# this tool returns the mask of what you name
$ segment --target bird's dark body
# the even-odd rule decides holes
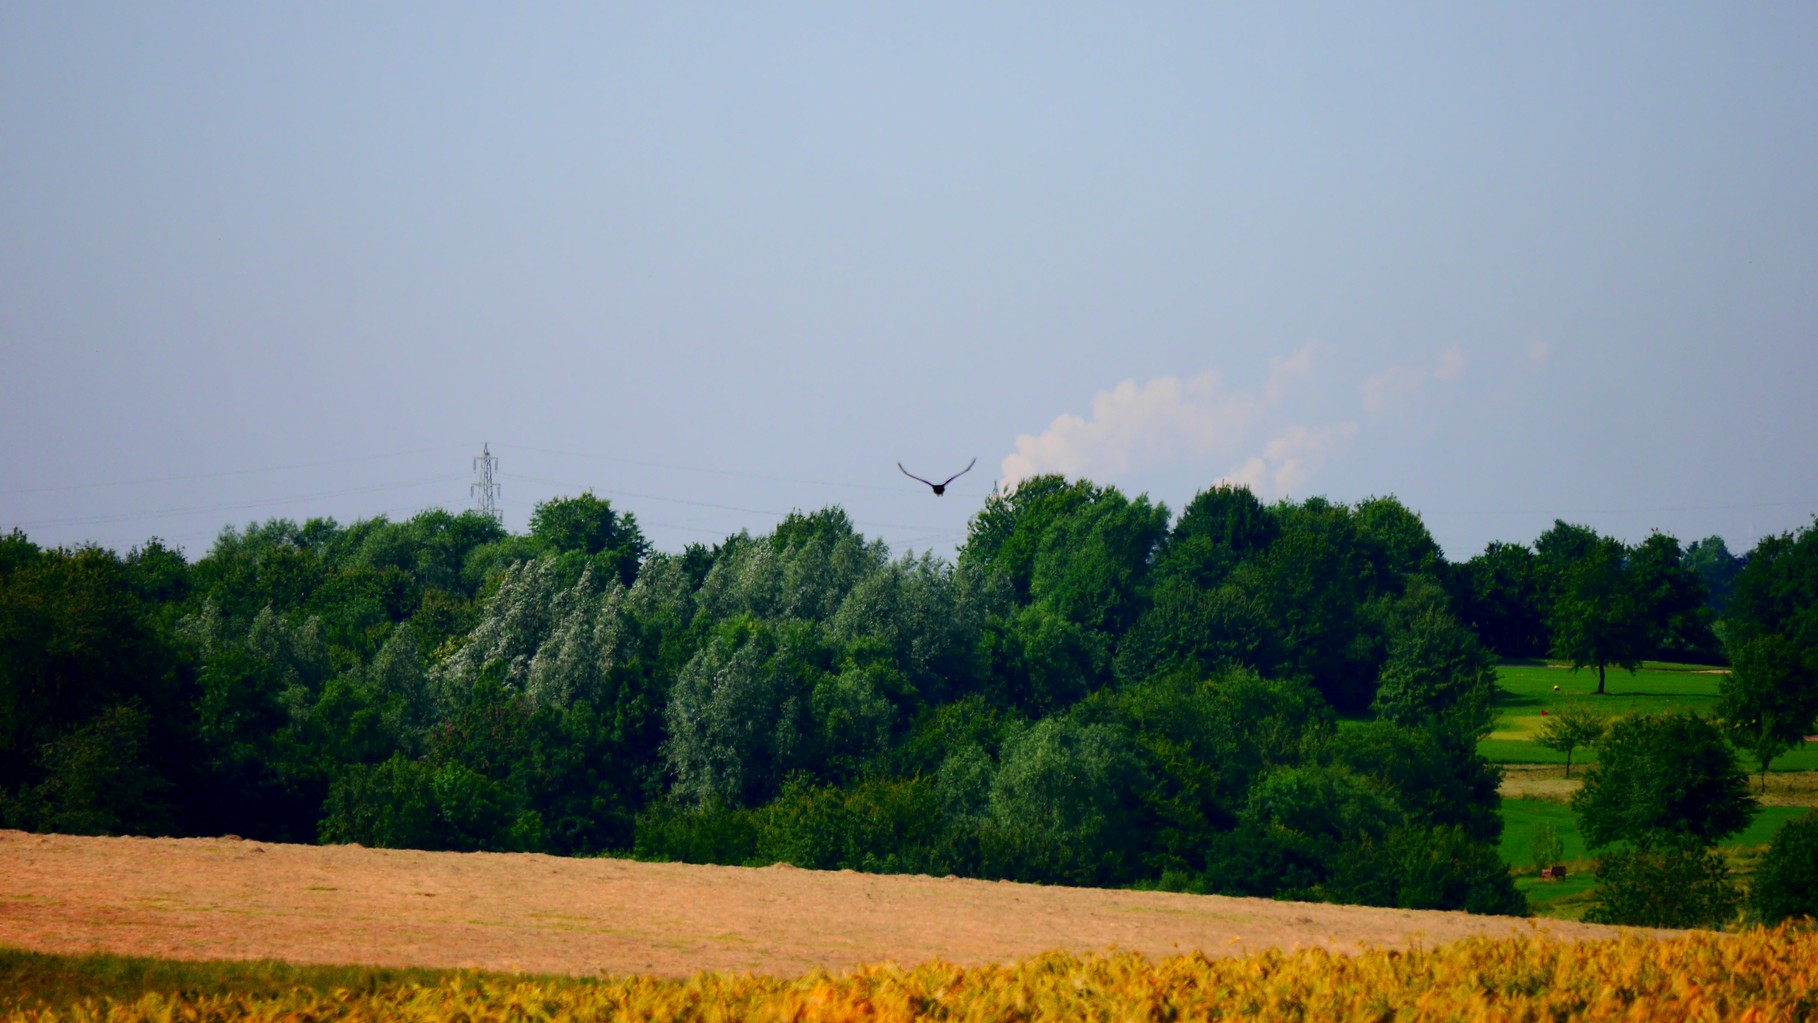
[[[911,478],[930,486],[935,496],[943,495],[947,486],[955,479],[969,471],[976,463],[976,457],[974,457],[965,468],[939,483],[924,479],[911,473],[898,462],[899,470]]]

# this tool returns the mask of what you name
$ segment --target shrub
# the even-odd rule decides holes
[[[1796,917],[1818,917],[1818,810],[1782,825],[1757,868],[1749,899],[1751,911],[1764,922],[1771,924]]]
[[[708,863],[737,865],[754,863],[759,853],[759,832],[755,811],[730,808],[719,802],[708,806],[683,808],[668,800],[653,805],[636,818],[633,854],[636,859],[704,864]]]
[[[1586,772],[1583,785],[1571,800],[1581,833],[1592,848],[1623,842],[1644,846],[1677,842],[1681,836],[1693,836],[1708,846],[1746,826],[1758,805],[1732,751],[1713,722],[1692,714],[1670,713],[1630,717],[1615,721],[1597,745],[1600,763]]]
[[[1530,841],[1530,849],[1535,869],[1543,870],[1559,863],[1563,857],[1563,844],[1556,828],[1550,823],[1544,823],[1533,831]]]
[[[1742,903],[1742,892],[1731,879],[1729,868],[1723,857],[1696,840],[1691,838],[1660,842],[1648,848],[1616,850],[1598,859],[1595,903],[1584,915],[1587,922],[1622,925],[1682,928],[1699,927],[1719,928],[1733,919]]]

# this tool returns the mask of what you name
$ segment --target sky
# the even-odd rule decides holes
[[[666,4],[0,3],[0,525],[46,546],[96,543],[123,553],[155,536],[200,558],[223,528],[275,518],[357,520],[475,507],[476,456],[494,455],[504,525],[521,533],[538,501],[590,491],[630,513],[660,550],[769,531],[785,513],[837,505],[894,552],[951,556],[992,488],[1056,471],[1180,509],[1215,482],[1247,483],[1265,500],[1400,498],[1456,561],[1495,541],[1530,543],[1559,518],[1623,539],[1722,537],[1737,554],[1818,514],[1818,4],[1234,4]],[[939,498],[897,469],[940,480],[977,459]]]

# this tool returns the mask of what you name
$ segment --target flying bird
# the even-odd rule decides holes
[[[899,469],[906,475],[931,487],[935,496],[943,495],[946,487],[961,475],[970,470],[976,463],[976,457],[974,457],[965,468],[954,474],[941,483],[935,483],[915,475],[902,466],[901,461],[897,462]]]

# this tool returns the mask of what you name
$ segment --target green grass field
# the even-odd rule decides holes
[[[1478,744],[1480,752],[1490,761],[1510,765],[1560,765],[1562,777],[1565,755],[1533,741],[1545,720],[1542,712],[1553,712],[1569,700],[1589,700],[1612,717],[1683,710],[1708,715],[1716,710],[1721,674],[1707,667],[1646,662],[1636,673],[1616,669],[1606,672],[1605,695],[1595,696],[1596,672],[1529,661],[1498,666],[1499,691],[1492,734]],[[1593,902],[1594,861],[1577,830],[1576,816],[1563,801],[1545,799],[1504,797],[1501,807],[1504,829],[1498,852],[1518,872],[1517,883],[1537,915],[1577,920]],[[1763,806],[1746,829],[1721,843],[1740,881],[1746,884],[1754,857],[1786,821],[1805,815],[1810,806]],[[1551,824],[1560,837],[1568,875],[1559,881],[1541,881],[1534,872],[1531,848],[1533,834],[1544,824]],[[1796,772],[1818,772],[1818,743],[1808,743],[1773,760],[1769,773],[1797,781]],[[1572,755],[1573,777],[1597,759],[1593,749],[1578,749]],[[1743,762],[1741,766],[1753,778],[1756,765]]]
[[[1613,717],[1680,710],[1709,714],[1716,710],[1719,673],[1702,666],[1674,665],[1646,662],[1635,674],[1615,668],[1606,673],[1606,694],[1595,696],[1596,676],[1594,669],[1573,670],[1534,662],[1506,663],[1498,668],[1499,691],[1492,734],[1481,742],[1478,749],[1490,761],[1502,763],[1565,764],[1565,755],[1533,742],[1544,721],[1543,712],[1552,712],[1569,700],[1590,700]],[[1818,771],[1818,743],[1808,743],[1773,760],[1769,771]],[[1574,750],[1572,767],[1595,762],[1594,750]],[[1752,773],[1754,765],[1744,765]]]
[[[1539,916],[1577,920],[1592,903],[1592,890],[1595,884],[1593,859],[1577,829],[1576,819],[1568,806],[1541,800],[1505,798],[1502,802],[1504,829],[1498,848],[1504,860],[1517,870],[1516,887],[1528,897],[1531,908]],[[1745,830],[1726,839],[1720,847],[1729,859],[1738,881],[1747,886],[1754,860],[1783,824],[1811,812],[1807,807],[1770,806],[1761,808]],[[1531,849],[1533,835],[1542,825],[1551,823],[1560,838],[1568,876],[1558,881],[1541,881],[1535,874]]]

